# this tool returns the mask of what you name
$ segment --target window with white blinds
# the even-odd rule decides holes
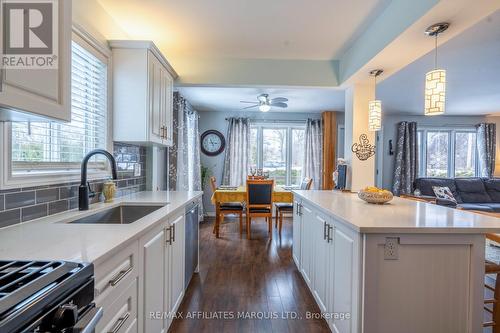
[[[12,173],[17,174],[79,170],[80,163],[87,152],[97,148],[106,148],[107,128],[107,65],[93,54],[74,41],[72,47],[71,90],[71,122],[67,123],[59,122],[18,122],[12,123],[11,150]],[[91,165],[92,169],[106,169],[106,163],[101,159],[94,159]]]

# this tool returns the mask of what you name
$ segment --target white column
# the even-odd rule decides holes
[[[346,89],[345,96],[345,134],[344,155],[348,163],[347,182],[347,189],[355,192],[367,186],[374,186],[375,182],[375,154],[366,160],[360,160],[352,150],[353,144],[360,143],[360,136],[365,134],[370,145],[376,145],[375,133],[368,130],[368,102],[376,97],[373,85],[369,84],[354,84]]]

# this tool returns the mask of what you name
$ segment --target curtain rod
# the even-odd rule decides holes
[[[257,119],[247,118],[252,122],[264,122],[283,123],[306,123],[308,119],[291,120],[279,119],[281,120],[275,119],[276,120],[270,119]],[[226,121],[230,120],[232,118],[225,118]],[[237,118],[242,118],[240,117],[234,117]]]

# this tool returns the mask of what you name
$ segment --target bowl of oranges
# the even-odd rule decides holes
[[[358,197],[364,201],[373,204],[384,204],[392,200],[393,199],[393,195],[390,191],[371,186],[365,188],[358,192]]]

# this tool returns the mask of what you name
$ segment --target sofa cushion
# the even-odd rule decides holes
[[[500,212],[500,203],[484,203],[486,204],[481,204],[490,208],[491,208],[493,212]]]
[[[496,178],[492,179],[484,179],[483,182],[487,192],[493,202],[500,203],[500,179]]]
[[[490,206],[488,204],[472,203],[462,203],[457,206],[457,208],[460,208],[466,210],[475,210],[479,211],[492,212],[494,211],[492,207],[488,207]]]
[[[425,196],[430,196],[435,197],[435,194],[432,187],[448,187],[458,203],[462,202],[459,194],[457,191],[455,184],[454,179],[446,178],[417,178],[415,181],[415,188],[420,190],[421,194]]]
[[[463,203],[488,203],[492,201],[487,192],[484,184],[481,178],[456,178],[455,180],[456,188],[459,193],[461,199]]]

